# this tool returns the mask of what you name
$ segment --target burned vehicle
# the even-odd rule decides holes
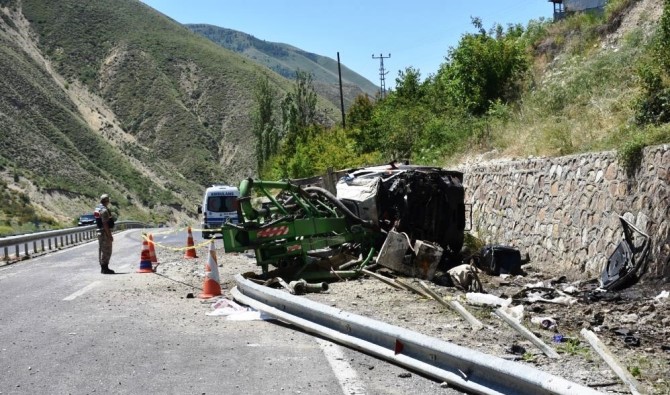
[[[239,223],[225,223],[222,228],[223,240],[226,252],[238,252],[254,250],[257,262],[262,268],[264,277],[280,276],[286,278],[342,278],[356,276],[384,247],[389,234],[400,234],[410,242],[420,241],[434,243],[450,253],[458,253],[462,247],[466,221],[462,173],[433,167],[399,165],[393,164],[337,172],[318,179],[290,181],[268,181],[248,179],[241,181],[238,213]],[[336,183],[324,182],[333,176],[340,180]],[[269,266],[277,268],[279,272],[269,273]]]
[[[443,248],[452,253],[458,253],[462,248],[466,226],[466,207],[464,200],[463,173],[434,167],[403,165],[393,163],[389,165],[356,169],[346,173],[336,184],[337,196],[347,207],[359,217],[373,222],[386,232],[393,230],[404,233],[412,240],[423,240],[437,243]]]

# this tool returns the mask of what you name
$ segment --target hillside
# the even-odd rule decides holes
[[[339,80],[337,61],[329,57],[307,52],[287,44],[270,42],[259,39],[249,34],[225,28],[204,24],[187,24],[186,27],[195,32],[230,50],[241,54],[289,79],[294,79],[296,70],[305,71],[313,75],[317,92],[332,101],[337,107],[340,103]],[[373,97],[378,93],[379,88],[371,82],[343,65],[341,65],[344,102],[347,109],[359,94],[367,94]]]
[[[280,96],[290,89],[292,82],[191,32],[180,24],[135,0],[116,0],[112,8],[108,2],[67,0],[57,2],[1,0],[0,5],[0,113],[0,170],[12,200],[24,202],[18,224],[3,203],[0,207],[0,225],[16,228],[34,221],[69,224],[80,214],[91,210],[101,192],[108,192],[120,208],[122,217],[158,221],[183,221],[195,215],[195,207],[206,184],[223,181],[233,183],[255,174],[254,139],[251,132],[252,90],[258,78],[265,74]],[[340,113],[327,99],[320,98],[318,103],[332,114]]]
[[[640,72],[649,62],[663,9],[663,0],[610,1],[612,7],[607,15],[601,19],[588,15],[579,15],[551,24],[530,49],[533,61],[530,79],[518,102],[503,106],[494,106],[486,120],[484,138],[478,138],[475,145],[452,156],[449,163],[500,158],[538,156],[555,156],[586,152],[623,149],[667,142],[670,137],[667,124],[649,125],[640,124],[635,119],[642,92]],[[528,34],[534,34],[532,26]]]
[[[267,43],[240,32],[203,25],[185,27],[136,0],[86,1],[0,0],[0,181],[0,233],[34,230],[34,223],[67,226],[80,214],[91,210],[102,192],[110,193],[124,218],[179,224],[193,221],[203,187],[213,181],[234,183],[256,173],[257,162],[252,124],[254,86],[266,76],[278,99],[293,91],[292,81],[274,71],[315,68],[311,72],[331,85],[334,77],[332,59],[308,53],[284,44]],[[464,35],[461,44],[477,44],[464,49],[493,48],[480,53],[489,56],[501,47],[515,54],[514,60],[529,66],[502,87],[500,96],[485,97],[486,90],[474,91],[478,97],[460,89],[466,84],[482,82],[469,75],[497,65],[496,59],[443,66],[424,81],[408,66],[396,88],[385,100],[355,102],[347,119],[348,130],[305,129],[290,151],[269,159],[269,164],[287,163],[306,177],[329,167],[407,158],[415,163],[448,166],[503,157],[550,156],[621,148],[630,160],[645,145],[670,141],[668,121],[641,125],[636,119],[645,88],[639,71],[650,65],[663,7],[663,0],[616,0],[603,16],[575,15],[556,23],[531,21],[528,26]],[[339,117],[338,100],[320,95],[319,107],[335,125]],[[346,70],[348,85],[367,86]],[[235,52],[210,41],[235,43]],[[464,51],[466,62],[474,52]],[[660,87],[668,81],[663,73]]]

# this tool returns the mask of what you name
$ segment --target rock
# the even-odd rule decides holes
[[[620,323],[634,323],[638,322],[639,318],[639,317],[637,314],[633,313],[629,314],[623,315],[619,318]]]

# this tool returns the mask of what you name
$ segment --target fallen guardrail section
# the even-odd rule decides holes
[[[56,250],[69,245],[77,244],[84,241],[96,238],[96,225],[90,225],[77,227],[12,236],[0,238],[0,247],[3,251],[2,260],[7,261],[11,259],[19,260],[28,258],[32,255],[43,253],[52,250]],[[114,232],[134,228],[143,228],[146,224],[136,221],[116,221]],[[10,254],[10,248],[14,250],[14,254]],[[23,246],[23,255],[21,255],[21,246]],[[29,247],[32,243],[32,249]]]
[[[507,394],[532,395],[551,394],[574,395],[603,394],[592,389],[523,364],[503,359],[427,336],[422,334],[318,303],[274,289],[256,284],[238,274],[235,278],[237,285],[231,292],[237,301],[310,332],[355,349],[360,350],[474,393],[498,395]]]

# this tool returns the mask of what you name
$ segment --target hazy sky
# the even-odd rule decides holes
[[[530,19],[552,18],[553,4],[545,0],[416,0],[412,1],[378,0],[257,0],[141,0],[146,4],[181,23],[205,23],[244,32],[263,40],[289,44],[306,51],[336,59],[339,51],[341,62],[376,85],[380,85],[380,61],[371,56],[392,56],[384,60],[386,87],[393,88],[398,71],[410,66],[420,70],[423,78],[435,73],[444,60],[449,48],[457,45],[462,34],[475,31],[471,23],[471,17],[480,17],[487,31],[495,22],[505,26],[511,23],[520,23],[525,26]]]

